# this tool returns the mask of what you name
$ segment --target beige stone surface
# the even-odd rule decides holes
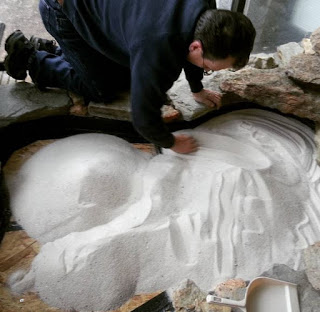
[[[310,38],[312,45],[313,49],[316,53],[320,55],[320,27],[318,28],[314,31],[310,37]]]
[[[317,161],[320,166],[320,122],[317,122],[315,125],[315,142],[317,146]]]
[[[217,296],[224,298],[227,298],[235,300],[241,300],[244,298],[247,284],[244,280],[240,279],[230,279],[220,284],[215,287],[214,292]]]
[[[320,56],[314,55],[303,54],[301,55],[292,57],[289,64],[289,68],[286,71],[287,76],[294,81],[301,84],[307,88],[312,88],[320,91]]]
[[[313,49],[312,46],[311,40],[308,38],[304,38],[301,42],[301,46],[303,47],[305,55],[306,54],[312,55],[316,53]]]
[[[213,304],[209,304],[205,301],[203,301],[198,304],[199,311],[204,312],[232,312],[232,308],[230,307],[219,305]]]
[[[162,116],[163,120],[165,123],[169,123],[177,120],[181,117],[181,113],[176,109],[173,106],[169,105],[164,105],[162,108]]]
[[[70,108],[70,114],[72,114],[78,116],[87,116],[88,114],[88,108],[85,104],[84,98],[83,97],[71,92],[68,92],[68,94],[71,100],[73,105]]]
[[[174,291],[172,297],[173,305],[176,312],[187,312],[191,311],[200,312],[231,312],[231,308],[224,306],[210,303],[209,305],[206,301],[206,293],[199,288],[193,281],[188,279],[180,283],[180,285]]]
[[[320,242],[308,247],[304,252],[304,259],[306,266],[306,273],[309,281],[316,290],[320,290]]]
[[[302,118],[306,118],[315,121],[320,121],[320,97],[318,93],[312,91],[307,92],[287,78],[285,70],[281,69],[267,70],[261,70],[250,68],[246,68],[237,72],[231,77],[225,80],[221,83],[220,87],[224,94],[222,101],[225,102],[252,102],[267,107],[275,109],[287,114],[292,114]],[[228,97],[227,101],[223,100]]]

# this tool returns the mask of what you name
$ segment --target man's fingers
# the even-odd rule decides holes
[[[198,144],[196,140],[192,138],[189,143],[190,143],[191,146],[196,148],[197,146],[198,148]]]
[[[202,103],[209,107],[214,108],[219,108],[220,106],[220,102],[216,100],[214,102],[211,98],[210,100],[208,99],[207,99],[202,102]]]
[[[210,95],[215,99],[217,100],[221,100],[222,96],[222,94],[218,92],[212,91]]]
[[[203,89],[201,92],[193,94],[196,101],[205,105],[211,108],[215,108],[218,109],[222,106],[221,105],[222,94],[216,91],[214,91]]]
[[[181,152],[183,153],[187,153],[196,152],[198,149],[198,144],[195,142],[189,142],[191,143],[186,146],[184,147],[186,147],[185,151]]]
[[[222,94],[217,92],[211,92],[210,95],[210,101],[214,103],[217,108],[220,108],[221,104]]]
[[[186,154],[184,153],[189,153],[197,151],[198,147],[198,144],[196,140],[192,137],[188,135],[182,134],[178,134],[176,135],[175,136],[175,143],[173,147],[171,149],[176,152],[179,153]]]
[[[213,101],[208,100],[204,100],[206,101],[203,101],[203,105],[204,104],[209,107],[213,108],[217,106],[216,105]]]
[[[192,137],[187,135],[181,135],[180,140],[182,144],[189,144],[191,146],[198,146],[198,144],[196,140]]]

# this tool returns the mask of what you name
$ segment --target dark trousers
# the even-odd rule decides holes
[[[83,96],[88,100],[98,101],[109,101],[114,97],[116,93],[129,88],[130,80],[130,73],[129,69],[115,63],[92,48],[81,36],[76,30],[64,13],[59,3],[55,0],[40,0],[39,7],[40,13],[45,27],[50,34],[55,38],[61,49],[57,49],[57,54],[51,54],[44,51],[37,51],[36,56],[29,67],[29,73],[34,82],[41,87],[52,87],[65,89]]]

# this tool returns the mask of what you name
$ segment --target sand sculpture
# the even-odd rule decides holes
[[[13,214],[31,236],[39,240],[43,245],[29,272],[19,272],[12,277],[11,284],[14,291],[36,290],[44,301],[55,307],[85,311],[114,309],[136,294],[168,289],[188,277],[203,289],[210,289],[217,283],[233,277],[252,279],[276,263],[285,264],[295,269],[302,269],[301,251],[320,239],[320,170],[315,161],[315,149],[312,131],[300,122],[268,111],[251,109],[232,112],[213,119],[192,130],[188,130],[200,143],[200,150],[192,155],[179,155],[167,150],[153,157],[135,149],[128,143],[118,138],[102,134],[84,134],[62,139],[42,149],[26,162],[16,177],[10,181]]]

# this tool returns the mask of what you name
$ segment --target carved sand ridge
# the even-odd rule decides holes
[[[300,122],[271,112],[250,109],[232,112],[215,118],[192,130],[184,131],[192,134],[200,143],[200,150],[192,155],[179,155],[165,149],[163,154],[152,157],[136,150],[123,140],[105,134],[85,134],[62,139],[42,149],[26,162],[15,179],[9,183],[14,214],[29,235],[44,243],[28,274],[12,278],[12,289],[18,291],[35,289],[44,301],[53,306],[86,311],[115,309],[136,293],[147,293],[171,287],[188,277],[203,289],[208,289],[228,278],[253,279],[276,263],[285,264],[295,269],[303,269],[302,250],[320,240],[320,170],[315,161],[315,149],[312,131]]]

